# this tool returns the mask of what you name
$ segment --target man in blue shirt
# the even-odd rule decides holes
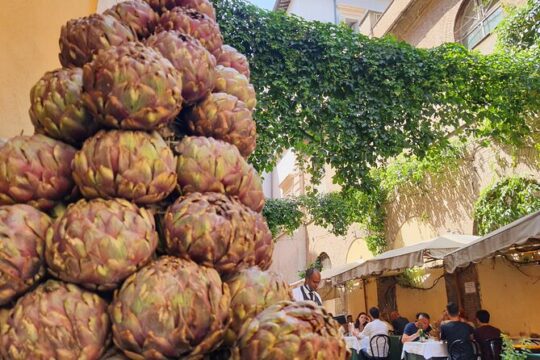
[[[427,336],[432,329],[429,323],[431,319],[427,313],[417,313],[417,321],[409,323],[405,326],[403,333],[402,340],[403,343],[411,341],[415,341],[419,340],[421,329],[426,336]]]

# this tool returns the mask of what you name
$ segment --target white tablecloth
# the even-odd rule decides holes
[[[344,338],[347,346],[348,348],[356,350],[357,352],[360,351],[361,345],[360,347],[360,342],[357,337],[353,336],[345,336]]]
[[[405,353],[421,355],[426,359],[437,357],[448,357],[448,352],[446,343],[439,341],[432,341],[420,342],[410,342],[404,343],[401,358],[404,359],[405,357]]]

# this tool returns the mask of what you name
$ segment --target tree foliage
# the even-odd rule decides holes
[[[523,7],[515,8],[509,10],[510,14],[498,27],[498,40],[500,47],[508,49],[519,50],[525,50],[533,47],[540,48],[540,2],[537,0],[528,0],[527,4]]]
[[[279,153],[291,148],[314,183],[321,179],[325,165],[330,165],[335,171],[334,182],[343,186],[343,192],[326,194],[311,194],[293,199],[268,201],[264,213],[274,234],[293,231],[302,224],[314,223],[325,227],[337,235],[345,235],[350,224],[361,223],[367,231],[366,241],[370,250],[375,253],[385,250],[384,225],[384,204],[395,190],[404,186],[411,188],[419,186],[429,174],[440,173],[457,163],[463,151],[463,138],[489,139],[518,146],[531,135],[531,118],[537,117],[540,107],[540,75],[538,57],[535,53],[516,51],[503,51],[487,56],[472,52],[457,44],[446,44],[433,49],[418,49],[392,38],[371,39],[353,32],[344,26],[308,21],[279,12],[268,12],[240,0],[213,0],[225,42],[247,55],[251,65],[252,79],[258,93],[258,106],[255,115],[259,134],[257,150],[250,160],[259,171],[272,169]],[[508,41],[530,43],[529,36],[516,40],[509,36]],[[519,25],[506,25],[511,32],[519,29]],[[534,35],[535,23],[528,21]]]
[[[444,145],[450,134],[477,134],[495,136],[506,142],[519,142],[530,132],[524,116],[537,112],[540,107],[540,77],[535,63],[528,58],[513,54],[482,55],[468,51],[460,45],[448,44],[432,49],[418,49],[390,38],[370,39],[343,26],[307,21],[279,12],[268,12],[239,0],[214,0],[225,41],[248,56],[252,70],[252,80],[258,92],[258,109],[255,115],[259,134],[257,151],[250,159],[259,170],[271,170],[278,154],[287,149],[293,149],[315,182],[322,177],[324,164],[330,164],[336,172],[333,180],[344,187],[369,189],[373,184],[369,174],[371,169],[401,153],[423,156],[430,147]]]
[[[474,211],[474,217],[477,224],[478,234],[484,235],[522,217],[540,209],[540,185],[536,180],[519,177],[509,177],[501,180],[492,186],[484,190],[475,204]]]

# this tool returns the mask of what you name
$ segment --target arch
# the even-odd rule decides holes
[[[321,271],[327,270],[331,268],[332,266],[332,264],[330,258],[326,252],[322,252],[317,258],[317,259],[321,265]]]
[[[491,33],[504,16],[504,13],[499,0],[464,0],[457,14],[454,29],[455,40],[459,42],[469,49],[473,49],[477,45]]]

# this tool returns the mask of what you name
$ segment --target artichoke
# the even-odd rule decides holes
[[[166,12],[161,16],[160,23],[161,28],[165,30],[176,30],[189,35],[199,40],[204,47],[213,55],[217,58],[221,53],[221,48],[223,43],[223,39],[218,24],[208,16],[192,9],[187,9],[176,7],[171,10]]]
[[[92,60],[93,55],[102,49],[106,49],[112,46],[120,45],[128,42],[137,40],[135,34],[112,16],[98,14],[94,14],[87,17],[68,21],[62,28],[59,42],[60,46],[59,60],[63,67],[81,67],[88,62]]]
[[[88,198],[111,198],[118,197],[131,200],[138,204],[145,204],[156,203],[168,196],[175,188],[176,184],[175,161],[172,151],[156,132],[150,134],[145,132],[112,130],[107,132],[102,130],[85,142],[82,148],[76,155],[73,161],[73,177],[83,195]]]
[[[154,48],[160,52],[164,57],[171,61],[174,67],[181,72],[183,77],[182,96],[187,104],[192,104],[204,98],[213,90],[215,81],[215,58],[201,45],[199,41],[189,36],[176,31],[163,31],[152,36],[146,41],[146,45]]]
[[[213,93],[200,103],[191,108],[186,110],[182,117],[188,129],[188,133],[192,135],[212,137],[216,139],[225,141],[236,146],[242,156],[247,158],[254,150],[256,146],[256,125],[252,117],[252,112],[235,96],[224,93]]]
[[[5,205],[19,203],[25,203],[43,210],[47,210],[53,207],[58,202],[67,197],[72,195],[75,188],[71,173],[71,163],[76,151],[73,147],[42,135],[37,134],[32,136],[18,136],[11,139],[0,148],[0,205]]]
[[[124,355],[121,351],[114,347],[112,347],[99,359],[102,360],[129,360],[129,358]]]
[[[98,124],[94,122],[90,114],[83,105],[82,96],[82,70],[78,68],[63,68],[48,72],[32,87],[30,94],[31,106],[29,111],[30,117],[37,133],[41,133],[76,146],[98,130]]]
[[[7,322],[1,329],[1,336],[0,358],[17,360],[36,359],[80,359],[95,360],[99,359],[107,345],[109,337],[109,319],[107,315],[107,303],[98,296],[90,292],[82,290],[77,286],[50,280],[33,291],[20,299],[11,311]]]
[[[216,15],[215,10],[213,6],[210,1],[206,0],[145,0],[151,7],[157,11],[162,11],[170,10],[176,7],[181,7],[186,8],[193,9],[208,16],[213,20],[216,21]]]
[[[223,45],[221,53],[217,59],[217,64],[236,69],[240,73],[244,75],[249,81],[250,77],[250,68],[249,63],[245,55],[241,54],[238,50],[231,46],[227,45]]]
[[[300,360],[325,359],[341,360],[349,358],[350,354],[343,339],[338,330],[339,325],[324,309],[311,302],[299,302],[283,301],[268,308],[243,327],[240,336],[237,347],[234,352],[233,359],[283,360],[294,359]]]
[[[245,205],[257,212],[261,211],[264,205],[264,198],[261,181],[255,170],[244,160],[235,146],[215,139],[202,137],[184,137],[177,147],[178,154],[177,168],[178,182],[183,193],[202,192],[219,192],[232,197],[236,196]]]
[[[236,341],[242,326],[268,307],[281,301],[292,300],[292,296],[291,291],[287,283],[282,280],[278,275],[272,272],[262,271],[256,267],[243,270],[233,278],[227,282],[229,286],[231,294],[231,314],[232,322],[226,334],[225,345],[233,346]]]
[[[158,240],[153,215],[148,212],[125,200],[120,199],[110,200],[96,199],[90,201],[82,200],[69,206],[64,215],[57,219],[47,233],[45,258],[51,273],[62,280],[79,284],[89,289],[108,290],[114,289],[126,278],[142,266],[148,263],[156,248]]]
[[[104,12],[104,15],[109,15],[114,17],[131,30],[139,39],[143,39],[153,34],[159,20],[158,14],[145,2],[141,0],[130,0],[121,2]]]
[[[258,213],[255,219],[255,234],[256,238],[255,247],[256,251],[255,256],[255,264],[263,270],[268,270],[272,263],[272,258],[274,247],[274,243],[271,232],[263,215]]]
[[[191,261],[170,257],[163,257],[141,269],[126,280],[121,288],[117,293],[109,309],[112,324],[114,343],[129,357],[135,359],[163,359],[196,356],[200,356],[215,349],[221,343],[224,333],[230,322],[229,310],[230,298],[228,286],[221,281],[217,272],[213,269],[200,266]]]
[[[172,255],[190,259],[201,265],[213,267],[224,276],[228,276],[248,267],[255,265],[255,246],[256,240],[255,223],[257,214],[236,200],[219,193],[193,193],[179,199],[167,209],[164,219],[165,239],[167,252]]]
[[[225,67],[219,64],[216,68],[216,75],[215,92],[222,92],[236,96],[239,100],[243,101],[250,110],[254,109],[257,103],[255,89],[249,82],[248,78],[246,77],[235,69],[230,67]]]
[[[98,121],[110,127],[137,130],[152,130],[169,122],[180,112],[182,104],[182,74],[166,59],[158,52],[139,43],[129,43],[124,45],[107,49],[99,52],[91,63],[84,66],[83,71],[83,84],[84,88],[83,99],[88,109]]]
[[[46,231],[50,224],[50,218],[45,214],[28,205],[9,205],[0,207],[0,306],[7,304],[17,296],[23,293],[42,278],[45,272],[43,264],[43,255]]]

